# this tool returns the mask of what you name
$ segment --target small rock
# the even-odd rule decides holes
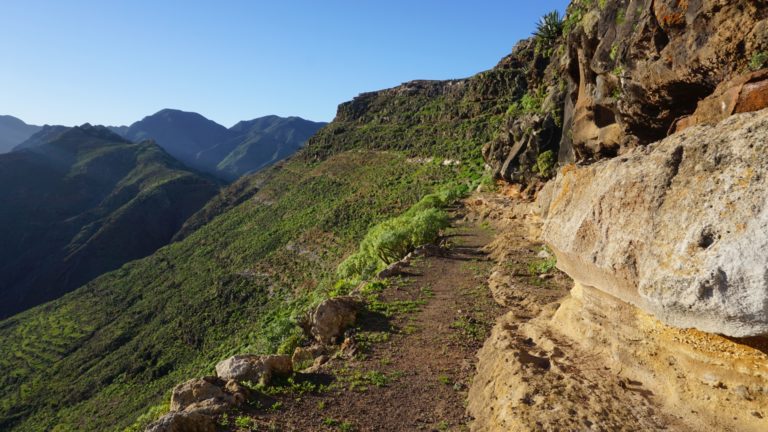
[[[751,400],[753,399],[747,387],[743,385],[738,385],[740,386],[736,386],[733,390],[736,395],[745,400]]]
[[[195,412],[170,412],[148,426],[144,432],[216,432],[216,423],[211,417]]]
[[[258,382],[264,384],[268,384],[274,375],[288,375],[293,372],[293,368],[291,358],[286,355],[261,355],[246,354],[233,356],[216,364],[216,371],[218,376],[223,379],[230,380]]]
[[[542,249],[537,255],[538,258],[547,259],[551,258],[551,254],[547,251]]]
[[[311,334],[317,341],[323,344],[330,345],[335,344],[347,328],[351,327],[355,322],[361,303],[357,297],[344,296],[342,297],[337,297],[323,301],[315,310],[311,312],[308,318],[308,322]]]
[[[330,358],[326,355],[321,355],[315,359],[313,365],[305,370],[304,372],[307,373],[315,373],[319,371],[322,366],[330,360]]]
[[[292,358],[292,362],[295,369],[306,369],[302,366],[311,364],[314,360],[325,353],[325,348],[321,345],[314,345],[310,347],[297,347],[294,351]]]

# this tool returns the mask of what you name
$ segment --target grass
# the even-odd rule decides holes
[[[535,261],[528,264],[528,270],[531,275],[534,276],[545,274],[551,271],[556,268],[557,261],[555,256],[552,255],[548,258]]]
[[[366,372],[358,371],[346,372],[342,377],[342,381],[347,383],[349,391],[363,392],[367,391],[369,387],[384,387],[397,377],[396,375],[390,376],[378,371],[370,371]]]
[[[342,280],[351,281],[357,281],[370,278],[390,264],[400,259],[418,246],[434,242],[438,238],[440,231],[449,225],[448,215],[441,209],[469,191],[465,184],[458,184],[443,189],[436,193],[427,195],[402,214],[387,220],[371,228],[363,239],[357,252],[351,255],[340,264],[337,271]]]
[[[465,317],[460,317],[453,322],[450,326],[450,328],[457,330],[462,333],[464,338],[476,341],[481,341],[485,340],[487,332],[486,328],[478,322],[480,321]]]

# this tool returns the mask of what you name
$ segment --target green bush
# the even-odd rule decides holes
[[[750,60],[749,66],[751,70],[756,71],[768,65],[768,52],[762,51],[763,52],[758,52],[753,55]]]
[[[536,39],[536,50],[547,56],[551,55],[551,49],[556,42],[557,42],[563,31],[563,20],[560,14],[557,10],[553,10],[542,17],[537,24],[536,29],[533,34]]]
[[[555,159],[553,151],[548,150],[538,155],[534,171],[538,172],[541,176],[545,177],[549,177],[553,172],[555,165]]]
[[[400,216],[387,220],[371,228],[361,242],[358,251],[350,256],[338,266],[337,273],[347,284],[349,280],[369,277],[388,265],[397,261],[418,246],[433,242],[438,238],[440,230],[450,225],[447,213],[442,208],[469,192],[469,186],[462,183],[445,187],[439,191],[425,196]]]

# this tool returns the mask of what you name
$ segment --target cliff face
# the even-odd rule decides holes
[[[519,222],[533,225],[533,240],[543,240],[557,256],[557,266],[576,282],[570,294],[558,300],[539,299],[536,307],[520,307],[501,319],[480,354],[478,373],[470,394],[470,411],[477,419],[475,430],[564,430],[598,425],[619,430],[710,430],[763,431],[768,427],[765,409],[768,380],[768,277],[764,266],[768,259],[764,146],[768,122],[768,5],[763,1],[572,1],[563,24],[563,34],[528,94],[541,96],[539,118],[550,117],[561,122],[535,122],[532,115],[513,113],[501,129],[510,132],[511,139],[490,141],[483,156],[499,178],[527,183],[537,193],[538,210],[514,210],[533,216]],[[546,174],[525,175],[524,150],[533,142],[551,142],[551,134],[556,134],[559,170],[541,190]],[[509,298],[521,297],[512,282]],[[514,277],[502,273],[490,282]]]
[[[693,114],[699,102],[712,94],[722,82],[768,66],[768,11],[764,2],[757,0],[724,1],[706,0],[689,1],[669,0],[577,0],[572,2],[562,26],[562,37],[546,45],[537,37],[519,44],[508,61],[527,65],[523,92],[532,103],[522,109],[509,109],[494,138],[484,147],[484,157],[497,176],[512,181],[530,181],[533,176],[549,177],[535,168],[538,156],[550,149],[556,153],[560,163],[575,162],[586,163],[608,157],[613,157],[639,145],[646,145],[665,137],[680,119]]]
[[[339,105],[335,120],[312,137],[302,157],[313,159],[323,159],[336,152],[353,149],[366,149],[404,151],[410,156],[448,158],[480,162],[479,146],[493,139],[511,106],[522,97],[528,86],[527,64],[514,54],[502,60],[495,68],[466,79],[441,81],[412,81],[393,88],[362,94],[350,101]]]
[[[693,112],[698,101],[711,94],[718,84],[753,68],[760,68],[759,56],[768,49],[768,11],[764,2],[757,0],[724,1],[710,0],[685,1],[673,0],[616,1],[610,0],[598,2],[584,1],[575,2],[570,6],[568,20],[575,23],[567,36],[564,62],[568,85],[568,95],[565,112],[566,129],[573,128],[573,133],[563,137],[561,155],[563,161],[582,161],[619,154],[632,147],[646,144],[664,138],[674,121]]]

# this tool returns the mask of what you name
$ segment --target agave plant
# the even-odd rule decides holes
[[[560,14],[557,10],[554,10],[541,17],[533,34],[538,40],[549,46],[553,44],[562,33],[563,25],[563,20]]]

